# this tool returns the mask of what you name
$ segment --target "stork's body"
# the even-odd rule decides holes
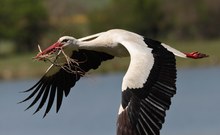
[[[29,100],[35,95],[37,95],[32,103],[28,108],[32,107],[41,97],[39,105],[36,112],[42,108],[48,98],[48,104],[45,112],[45,116],[49,112],[54,101],[55,96],[57,96],[57,112],[61,106],[63,94],[68,95],[70,90],[80,78],[86,74],[84,73],[92,69],[96,69],[101,63],[103,61],[111,59],[115,57],[126,57],[130,56],[130,64],[122,82],[122,101],[119,108],[117,126],[117,135],[158,135],[164,121],[166,110],[168,110],[171,103],[171,98],[176,92],[176,72],[175,55],[181,57],[185,58],[189,57],[194,58],[201,58],[207,56],[199,53],[192,53],[186,54],[157,41],[145,38],[137,34],[127,31],[118,29],[114,29],[83,38],[77,39],[67,36],[61,37],[58,42],[48,48],[36,56],[36,59],[42,59],[47,55],[55,52],[59,52],[57,57],[51,67],[47,71],[40,81],[26,92],[33,91],[31,95],[23,101]],[[70,57],[73,61],[68,61],[66,57]]]

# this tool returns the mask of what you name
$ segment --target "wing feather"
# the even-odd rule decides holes
[[[40,103],[38,107],[34,113],[34,114],[38,112],[43,106],[44,105],[49,94],[49,91],[51,86],[49,85],[47,85],[42,98]]]
[[[45,90],[47,84],[42,84],[44,85],[40,88],[42,89],[39,89],[39,91],[37,95],[32,102],[26,109],[27,110],[33,106],[40,98]]]
[[[68,96],[69,93],[71,89],[79,79],[85,75],[84,71],[85,72],[87,72],[91,69],[97,69],[103,60],[104,61],[114,58],[113,56],[102,52],[91,51],[87,50],[79,50],[77,51],[73,51],[71,58],[79,62],[77,66],[75,62],[72,66],[71,65],[72,70],[77,70],[75,71],[77,72],[70,73],[61,68],[54,65],[49,68],[44,76],[32,87],[24,92],[25,93],[29,92],[33,91],[32,92],[27,98],[19,103],[24,102],[33,98],[33,99],[32,103],[28,106],[26,110],[30,108],[34,105],[41,99],[41,100],[35,112],[34,113],[38,112],[45,104],[48,101],[45,113],[44,114],[44,118],[46,115],[50,110],[54,102],[55,95],[56,97],[56,112],[58,112],[61,106],[63,98],[63,95]],[[83,74],[78,72],[77,71],[83,71]]]
[[[43,117],[45,117],[50,110],[53,104],[56,92],[56,86],[53,84],[52,84],[50,92],[49,100],[47,105],[46,110]]]
[[[146,78],[146,82],[142,88],[128,88],[122,92],[122,106],[124,110],[119,114],[117,125],[119,130],[117,135],[122,135],[123,130],[127,130],[127,125],[131,125],[131,128],[136,135],[159,135],[163,124],[165,120],[166,112],[169,108],[171,104],[171,99],[176,92],[176,66],[175,57],[173,53],[169,51],[164,47],[162,46],[160,42],[149,39],[145,39],[145,42],[148,47],[152,49],[152,53],[154,60],[154,62],[149,74],[148,78]],[[121,119],[127,119],[126,121],[130,123],[123,123]],[[125,113],[129,115],[121,115]],[[126,135],[132,135],[131,133]]]

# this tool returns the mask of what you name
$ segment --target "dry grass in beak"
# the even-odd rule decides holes
[[[66,60],[65,64],[60,65],[60,67],[66,71],[66,72],[71,73],[77,75],[81,75],[81,76],[85,75],[85,71],[84,70],[80,68],[79,64],[82,63],[86,62],[88,60],[80,61],[79,61],[76,59],[71,58],[67,55],[66,54],[62,48],[60,49],[62,50],[60,50],[63,55],[64,56]]]
[[[84,60],[79,62],[78,60],[71,58],[66,54],[62,47],[56,48],[55,48],[51,51],[48,53],[44,54],[41,52],[43,52],[39,44],[38,46],[39,52],[37,56],[32,59],[34,59],[40,61],[49,62],[54,65],[60,67],[67,72],[73,74],[77,75],[81,75],[81,76],[85,75],[85,71],[84,70],[80,68],[79,64],[87,61],[87,59]],[[59,59],[63,59],[64,57],[64,61]]]

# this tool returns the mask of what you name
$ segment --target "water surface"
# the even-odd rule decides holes
[[[91,76],[81,79],[73,89],[72,89],[68,98],[64,98],[64,100],[59,113],[55,114],[55,106],[51,111],[46,118],[42,119],[45,108],[42,109],[40,113],[33,115],[31,114],[35,111],[36,107],[25,112],[24,110],[30,102],[22,104],[16,104],[26,97],[26,94],[19,93],[19,91],[26,90],[38,80],[28,80],[4,82],[0,82],[0,135],[58,135],[115,135],[117,114],[121,96],[121,81],[123,77],[123,74],[106,74],[108,75]],[[161,131],[161,135],[220,135],[220,85],[220,67],[215,68],[183,69],[178,71],[177,89],[177,93],[173,99],[171,107],[167,114],[166,120]]]

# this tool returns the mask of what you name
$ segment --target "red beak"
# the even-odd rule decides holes
[[[38,55],[33,58],[38,59],[40,60],[41,58],[41,56],[54,52],[64,44],[59,43],[61,42],[57,42],[55,43],[44,50],[38,54],[36,54]]]

